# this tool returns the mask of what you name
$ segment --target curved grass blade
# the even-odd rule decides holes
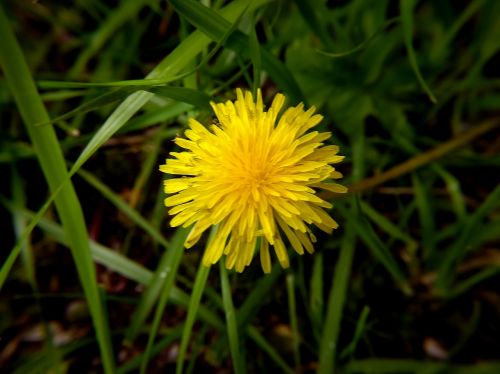
[[[47,122],[49,118],[35,85],[21,49],[16,40],[5,15],[2,6],[0,6],[0,37],[2,44],[0,51],[0,64],[3,68],[6,79],[28,131],[31,140],[34,144],[37,156],[52,193],[62,184],[64,185],[55,201],[56,207],[64,227],[82,286],[88,303],[94,326],[105,372],[111,374],[114,370],[114,356],[108,331],[105,309],[101,301],[97,285],[95,269],[90,252],[85,222],[79,200],[71,183],[64,183],[67,179],[67,172],[62,152],[52,127],[36,128],[35,123]],[[2,277],[6,276],[5,269],[9,270],[13,262],[6,267],[2,265]],[[17,252],[15,247],[8,259],[15,259]]]
[[[349,50],[343,52],[339,52],[333,53],[320,50],[317,50],[317,52],[328,57],[334,58],[338,58],[345,57],[363,50],[369,43],[377,37],[382,34],[382,32],[390,26],[400,21],[399,17],[395,17],[387,21],[381,28],[355,47]]]
[[[418,63],[416,54],[412,44],[413,32],[413,17],[414,9],[416,4],[416,0],[400,0],[401,20],[402,23],[404,40],[410,64],[416,76],[418,81],[423,89],[426,93],[429,98],[433,103],[438,103],[436,98],[424,79],[420,71]]]

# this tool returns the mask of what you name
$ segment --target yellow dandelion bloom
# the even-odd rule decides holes
[[[347,192],[347,188],[331,181],[343,176],[330,165],[342,161],[344,157],[338,154],[339,146],[323,144],[332,135],[328,132],[308,131],[322,120],[313,107],[304,112],[303,104],[287,109],[279,116],[286,98],[281,94],[276,95],[269,109],[265,111],[260,90],[255,101],[250,92],[243,92],[238,89],[236,102],[210,103],[219,121],[208,129],[194,119],[189,119],[189,129],[185,131],[185,138],[179,137],[174,141],[185,151],[169,153],[173,158],[166,159],[166,164],[160,166],[161,172],[183,176],[164,181],[165,192],[172,195],[165,199],[165,206],[170,207],[169,214],[174,216],[170,226],[193,226],[185,242],[186,249],[192,247],[206,230],[217,224],[217,229],[204,254],[203,264],[209,266],[217,262],[222,255],[226,255],[226,266],[240,272],[251,263],[256,245],[260,241],[260,258],[263,270],[267,273],[271,270],[270,246],[272,246],[282,267],[289,267],[289,258],[282,234],[297,253],[314,252],[313,244],[316,240],[308,225],[313,224],[328,234],[339,225],[324,211],[332,205],[316,196],[316,188],[342,193]]]

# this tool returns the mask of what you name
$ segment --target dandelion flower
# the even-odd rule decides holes
[[[165,192],[172,195],[165,199],[165,206],[171,207],[168,213],[174,216],[170,226],[193,226],[185,242],[186,249],[192,247],[207,229],[216,225],[216,230],[204,253],[203,264],[209,266],[217,262],[222,255],[226,255],[226,267],[240,272],[251,263],[255,248],[259,243],[262,268],[267,274],[271,269],[270,245],[273,249],[282,267],[289,267],[289,258],[283,237],[298,254],[313,253],[313,244],[316,240],[309,226],[313,224],[328,233],[339,226],[326,212],[332,205],[316,196],[316,189],[323,189],[339,193],[347,192],[347,188],[331,181],[343,176],[330,165],[342,161],[344,157],[338,154],[339,146],[323,144],[332,135],[328,132],[309,131],[323,119],[312,107],[305,112],[303,104],[287,109],[279,116],[286,98],[281,94],[276,95],[269,109],[265,111],[260,90],[255,101],[250,92],[243,92],[237,89],[237,100],[211,104],[218,121],[208,129],[194,119],[189,119],[189,129],[185,131],[185,138],[177,136],[175,143],[185,151],[171,153],[165,164],[160,166],[161,172],[181,176],[164,181]]]

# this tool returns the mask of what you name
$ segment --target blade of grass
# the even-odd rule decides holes
[[[339,258],[336,265],[328,299],[327,309],[322,337],[320,343],[319,361],[318,374],[331,374],[335,372],[335,366],[338,349],[338,339],[345,300],[347,294],[351,269],[355,248],[355,240],[354,231],[351,221],[347,221],[345,229],[345,234],[341,243]]]
[[[124,201],[120,196],[115,193],[106,185],[97,178],[87,171],[81,168],[78,172],[79,176],[97,190],[137,225],[143,229],[147,233],[156,241],[166,248],[169,248],[169,243],[162,234],[147,221],[143,216]]]
[[[146,289],[143,293],[139,302],[131,318],[132,322],[126,332],[125,339],[126,343],[133,341],[138,334],[141,328],[154,306],[160,294],[165,294],[169,295],[173,285],[173,282],[177,274],[178,267],[184,251],[183,247],[184,241],[188,233],[189,229],[178,229],[172,239],[172,244],[170,244],[161,257],[159,264],[154,273],[152,278],[148,284]]]
[[[488,214],[499,206],[500,198],[500,186],[497,186],[494,191],[490,193],[486,199],[477,210],[466,219],[462,228],[461,233],[446,253],[446,257],[440,267],[437,280],[435,286],[435,291],[439,294],[446,294],[453,279],[455,266],[464,255],[468,248],[468,245],[474,236],[474,232],[480,228],[481,223],[486,216]]]
[[[76,77],[83,71],[87,63],[105,44],[110,38],[112,38],[117,29],[120,27],[131,18],[138,16],[140,9],[146,5],[150,0],[135,0],[133,1],[123,1],[119,3],[118,7],[109,12],[109,16],[92,35],[87,46],[79,55],[74,65],[68,73],[68,77]]]
[[[350,186],[348,193],[342,195],[347,195],[371,189],[390,180],[394,179],[432,162],[442,157],[456,149],[464,145],[482,135],[492,130],[500,125],[500,117],[489,119],[459,134],[453,138],[445,142],[430,150],[420,154],[406,161],[401,163],[390,169],[373,177],[366,178]],[[323,193],[319,196],[327,199],[332,197],[333,193]]]
[[[256,28],[255,13],[252,17],[252,27],[249,34],[249,39],[250,57],[252,61],[253,71],[253,82],[252,91],[255,98],[257,94],[257,89],[260,88],[261,74],[261,54],[259,42],[257,37]]]
[[[232,358],[234,372],[237,374],[242,374],[246,372],[245,364],[240,354],[240,346],[239,341],[238,326],[236,318],[236,315],[232,299],[231,290],[229,283],[227,271],[225,267],[225,260],[220,260],[220,272],[221,286],[223,302],[223,306],[226,318],[226,329],[229,341],[229,346]]]
[[[375,232],[365,217],[358,213],[354,213],[339,205],[336,207],[344,216],[348,218],[351,223],[353,229],[359,237],[371,251],[374,257],[378,259],[392,277],[404,294],[408,295],[412,294],[412,291],[406,277],[400,267],[397,261]],[[360,206],[357,212],[361,212]]]
[[[155,274],[148,269],[119,253],[90,239],[89,244],[92,253],[93,259],[98,263],[117,273],[122,275],[128,279],[135,281],[143,285],[147,285],[151,284]],[[57,224],[43,217],[38,224],[41,229],[60,244],[67,245],[64,230]],[[219,330],[223,329],[224,325],[218,317],[202,305],[201,305],[198,312],[201,319],[213,326]],[[174,286],[173,285],[170,296],[173,303],[187,307],[189,301],[189,297],[185,292]],[[17,209],[10,203],[0,195],[0,202],[14,213]],[[31,219],[35,214],[29,211],[19,209],[19,213]]]
[[[300,339],[298,327],[298,322],[296,302],[295,291],[295,282],[293,274],[288,273],[286,277],[286,281],[288,300],[288,307],[291,329],[292,335],[293,351],[295,368],[297,371],[300,367]]]
[[[191,295],[188,307],[187,314],[180,344],[176,367],[176,374],[182,374],[186,354],[192,330],[198,311],[203,293],[210,270],[210,267],[205,266],[200,263]],[[211,234],[213,236],[213,230]]]
[[[171,0],[171,3],[179,14],[183,15],[188,21],[215,40],[221,40],[226,31],[231,25],[229,21],[225,19],[223,15],[192,0]],[[294,77],[285,65],[277,58],[264,48],[260,48],[263,69],[267,71],[271,77],[281,89],[287,93],[290,99],[294,102],[305,101],[300,88]],[[240,31],[234,31],[224,44],[224,45],[241,55],[249,57],[250,49],[248,36]],[[253,9],[249,6],[247,11],[251,11],[258,7],[254,5]],[[266,3],[262,1],[261,5]]]
[[[448,363],[428,361],[420,360],[421,361],[400,359],[365,359],[350,362],[345,369],[346,373],[382,373],[386,374],[415,373],[442,373],[465,374],[488,374],[500,372],[500,364],[496,362],[486,363],[477,363],[470,365],[452,365]]]
[[[400,0],[401,19],[403,31],[403,35],[406,48],[410,64],[416,76],[418,81],[423,89],[426,93],[429,98],[433,103],[437,103],[437,100],[421,74],[416,55],[412,42],[413,36],[413,17],[414,9],[416,5],[416,0]]]
[[[356,324],[354,335],[352,340],[345,348],[341,353],[339,357],[341,359],[346,358],[346,357],[354,354],[356,350],[357,345],[362,336],[366,326],[366,321],[368,317],[370,310],[369,306],[364,306]]]
[[[149,351],[150,358],[154,357],[159,354],[180,337],[183,329],[183,324],[180,324],[173,329],[164,337],[153,346]],[[127,362],[116,370],[116,374],[124,374],[132,371],[137,372],[143,360],[143,356],[147,353],[145,352],[139,354]]]
[[[150,284],[150,288],[155,288],[156,283],[161,284],[161,291],[154,317],[151,327],[146,347],[140,369],[141,374],[146,373],[148,362],[156,335],[159,328],[166,304],[170,296],[177,272],[184,250],[184,242],[190,230],[190,229],[179,228],[176,232],[166,255],[167,260],[165,261],[166,265],[164,268],[159,266],[159,270],[155,271],[155,276]],[[138,310],[149,310],[149,305],[143,306],[142,303],[147,304],[150,300],[143,298],[138,306]],[[136,314],[134,314],[133,320],[135,325]],[[132,329],[128,331],[135,332]],[[157,301],[155,296],[154,301]],[[157,273],[159,279],[157,279]]]
[[[278,353],[273,345],[268,342],[260,333],[255,327],[251,326],[247,328],[247,334],[254,342],[261,349],[268,354],[271,359],[282,369],[284,373],[291,374],[295,373],[295,372]]]
[[[25,231],[0,270],[0,287],[21,250],[22,243],[27,237],[63,188],[70,179],[92,155],[138,111],[149,101],[153,94],[148,92],[136,92],[123,101],[120,105],[109,117],[87,145],[69,172],[66,178],[62,180],[58,186],[54,188],[49,198],[44,204],[41,209],[29,224]],[[210,40],[199,32],[194,32],[173,51],[148,75],[146,79],[166,79],[173,76],[183,68],[189,64],[191,60],[207,46]],[[231,21],[236,20],[245,8],[251,11],[269,0],[256,0],[248,6],[245,0],[236,0],[220,10],[221,15]],[[34,124],[48,122],[48,117],[34,121]]]
[[[238,310],[238,322],[240,330],[244,328],[251,320],[266,300],[267,297],[273,288],[283,271],[280,265],[275,265],[272,269],[271,273],[266,276],[259,279],[248,296]]]
[[[412,181],[414,188],[421,230],[422,245],[423,255],[423,259],[426,260],[434,253],[435,245],[435,226],[434,217],[435,215],[432,209],[432,197],[427,186],[424,186],[422,182],[415,172],[412,176]]]
[[[320,4],[313,4],[312,2],[305,0],[294,0],[294,2],[298,8],[301,15],[311,30],[318,36],[321,41],[327,48],[331,48],[334,44],[329,34],[326,30],[324,24],[317,16],[316,10]]]
[[[118,101],[123,99],[137,91],[145,91],[180,102],[193,105],[202,109],[208,109],[210,97],[202,91],[180,87],[168,87],[146,86],[148,80],[146,79],[141,81],[143,85],[132,87],[121,87],[117,89],[106,92],[88,101],[74,109],[45,123],[40,123],[39,126],[43,126],[66,120],[74,116],[85,113],[90,111],[97,110],[104,106]]]
[[[314,256],[314,260],[310,284],[310,299],[309,304],[311,317],[311,321],[315,337],[319,341],[321,333],[321,326],[323,325],[324,303],[324,284],[323,280],[324,274],[323,257],[323,253],[316,253]]]
[[[33,289],[36,287],[35,265],[34,261],[33,250],[30,239],[28,237],[22,247],[21,257],[26,277]],[[15,161],[11,170],[11,187],[13,204],[24,208],[26,203],[26,198],[21,180],[17,168],[17,164]],[[26,218],[18,212],[13,212],[12,216],[15,235],[18,239],[21,236],[27,225]]]
[[[67,172],[62,152],[52,127],[36,128],[35,123],[47,122],[49,118],[35,85],[21,49],[18,44],[9,26],[9,22],[3,11],[3,6],[0,6],[0,37],[2,44],[0,51],[0,64],[4,70],[4,74],[28,131],[31,140],[34,144],[37,156],[52,193],[67,179]],[[78,272],[79,278],[86,296],[95,329],[105,373],[112,373],[114,369],[114,356],[108,331],[105,309],[101,302],[97,285],[95,269],[91,256],[84,217],[77,195],[71,183],[66,183],[55,201],[56,207],[64,227]]]

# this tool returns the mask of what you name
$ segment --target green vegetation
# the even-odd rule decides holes
[[[1,253],[0,272],[0,369],[15,373],[52,372],[58,373],[195,372],[500,373],[500,175],[500,21],[499,0],[442,1],[392,0],[231,0],[109,1],[81,0],[70,3],[50,1],[4,1],[0,6],[0,164],[3,177],[0,192]],[[190,116],[207,125],[214,119],[208,102],[233,99],[235,87],[261,91],[267,104],[278,91],[285,94],[289,104],[315,105],[324,118],[319,128],[331,132],[346,159],[338,167],[351,191],[346,195],[320,194],[334,204],[331,214],[341,226],[330,236],[317,232],[316,254],[292,255],[289,270],[275,264],[269,275],[264,275],[257,258],[243,274],[199,265],[208,236],[189,251],[182,248],[188,229],[170,229],[159,166],[176,147],[172,139],[182,133]]]

